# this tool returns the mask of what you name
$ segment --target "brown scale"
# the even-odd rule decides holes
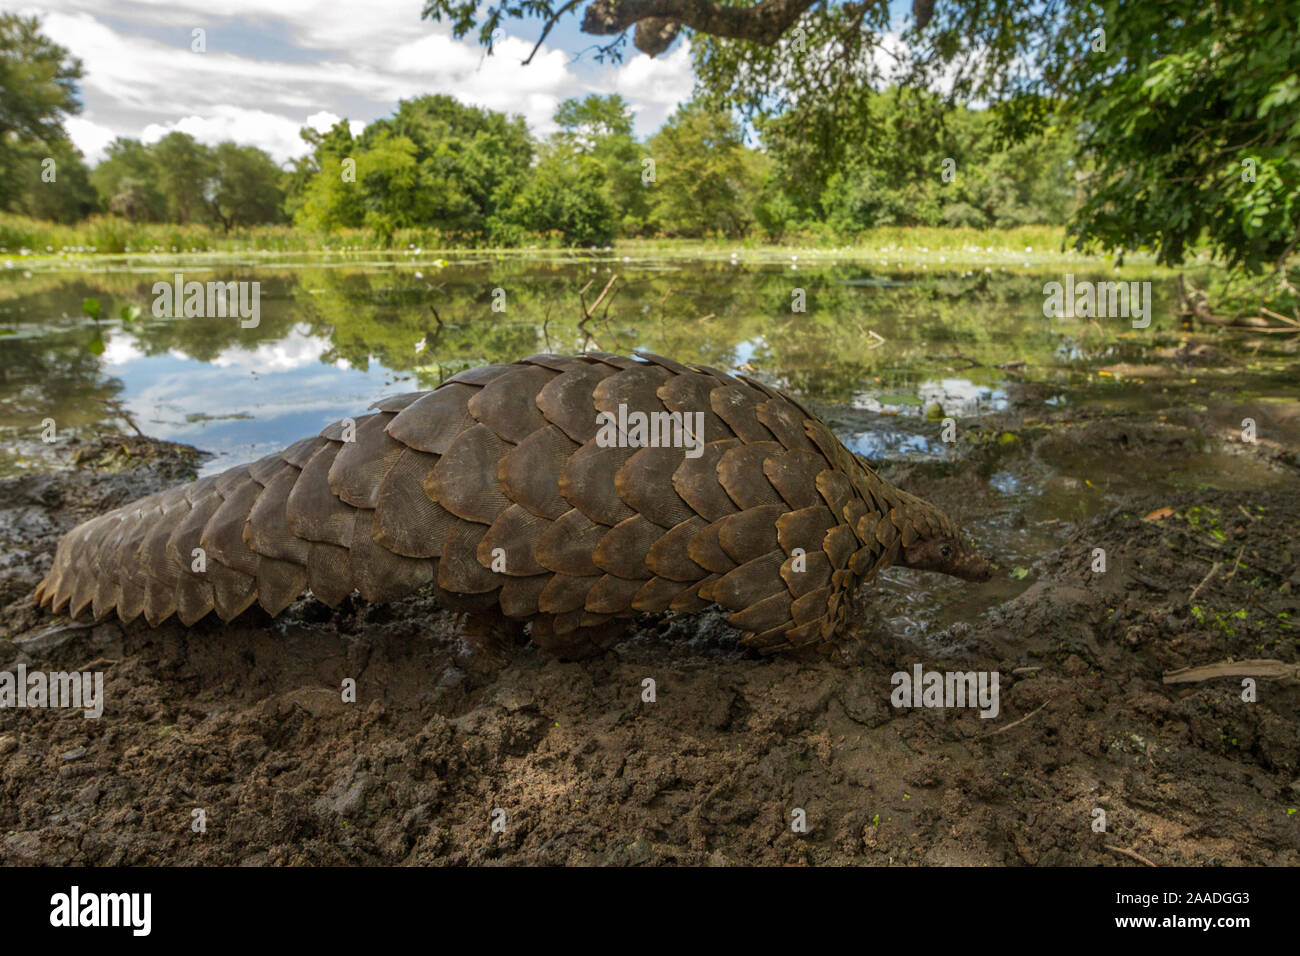
[[[512,503],[501,486],[497,476],[500,459],[514,447],[501,438],[486,425],[476,424],[460,434],[441,457],[426,481],[425,489],[430,497],[452,513],[468,521],[490,524]]]
[[[764,652],[831,647],[845,619],[848,591],[894,562],[926,561],[931,539],[956,540],[960,531],[942,512],[880,479],[799,402],[760,381],[647,353],[639,358],[591,352],[583,356],[534,355],[518,363],[467,368],[432,391],[382,397],[367,414],[339,421],[269,457],[129,504],[66,533],[35,599],[53,611],[162,622],[175,615],[187,627],[212,611],[228,621],[254,603],[277,615],[306,592],[332,607],[356,592],[365,600],[386,602],[424,588],[441,604],[476,615],[491,611],[531,623],[531,638],[550,652],[571,657],[598,652],[618,638],[620,620],[639,612],[688,614],[721,604],[746,644]],[[675,413],[691,429],[702,415],[702,449],[627,447],[627,434],[612,448],[598,444],[598,412],[617,413]]]
[[[603,571],[627,579],[645,580],[652,576],[647,561],[650,548],[664,533],[664,529],[638,513],[613,527],[601,539],[592,553],[592,561]]]
[[[657,394],[667,409],[683,415],[690,415],[691,424],[703,420],[702,440],[706,443],[734,438],[734,433],[712,408],[708,394],[720,385],[717,379],[705,374],[689,371],[671,377],[658,389]]]
[[[646,562],[649,569],[659,576],[678,582],[695,582],[709,572],[690,558],[688,550],[689,543],[696,533],[710,524],[698,514],[671,529],[656,540],[647,554]]]
[[[572,505],[593,521],[610,526],[615,525],[636,513],[617,495],[615,481],[618,472],[637,450],[623,447],[602,447],[593,439],[573,454],[562,472],[559,483],[560,494]]]
[[[520,365],[495,378],[469,400],[468,409],[475,419],[492,429],[501,439],[518,444],[547,422],[536,404],[536,394],[555,377],[555,372],[533,365]]]
[[[580,445],[567,436],[558,426],[551,425],[538,429],[505,455],[498,469],[498,479],[507,497],[537,515],[555,520],[571,507],[559,492],[559,482],[565,465]]]
[[[758,419],[758,408],[763,402],[764,396],[748,386],[737,385],[714,389],[709,393],[710,403],[713,410],[744,443],[772,441],[774,436]]]
[[[619,497],[631,508],[659,526],[661,530],[670,529],[694,516],[695,512],[673,488],[672,477],[685,458],[682,448],[655,448],[642,448],[634,453],[615,475],[615,489]]]
[[[657,576],[644,583],[634,596],[632,606],[637,611],[655,613],[669,610],[674,599],[689,586],[680,581]]]
[[[548,570],[537,561],[537,544],[541,536],[553,524],[549,520],[536,516],[518,504],[511,504],[489,528],[478,545],[477,558],[481,565],[492,569],[499,556],[502,560],[498,563],[503,573],[512,576],[530,576],[543,573]]]
[[[740,510],[718,479],[718,466],[725,454],[731,450],[741,446],[739,440],[733,438],[706,444],[698,458],[685,458],[671,477],[673,486],[683,500],[699,515],[709,522]]]
[[[765,475],[764,468],[767,459],[781,454],[785,451],[777,442],[765,440],[750,444],[741,444],[726,451],[718,462],[717,471],[718,479],[727,493],[739,508],[745,509],[783,503],[783,499]]]
[[[329,489],[341,500],[355,507],[373,509],[377,507],[382,481],[407,447],[386,433],[386,426],[393,416],[386,414],[376,414],[359,425],[354,440],[343,444],[335,456],[328,473]]]
[[[417,558],[435,558],[441,554],[441,546],[455,517],[426,493],[426,483],[438,461],[438,456],[407,447],[384,478],[380,486],[376,508],[375,538],[378,543],[400,555]]]

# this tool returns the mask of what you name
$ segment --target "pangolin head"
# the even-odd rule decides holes
[[[904,550],[898,564],[915,569],[949,574],[968,581],[988,581],[993,574],[993,564],[979,552],[968,536],[959,532],[952,535],[940,535],[926,539],[919,539]]]

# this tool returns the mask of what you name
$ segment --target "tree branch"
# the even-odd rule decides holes
[[[764,0],[751,7],[728,6],[711,0],[595,0],[585,9],[581,30],[590,35],[621,34],[633,25],[645,20],[667,21],[718,37],[747,40],[766,46],[774,45],[786,30],[807,11],[822,0]],[[659,45],[664,28],[656,24],[655,41],[646,43],[658,52],[663,49]],[[881,0],[866,0],[865,5],[873,5]]]
[[[529,65],[550,32],[559,20],[582,0],[569,0],[549,18],[527,59],[522,61],[522,65]]]

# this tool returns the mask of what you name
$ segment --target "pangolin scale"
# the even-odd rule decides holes
[[[840,443],[825,424],[791,397],[759,381],[642,352],[635,358],[587,352],[578,356],[543,355],[461,371],[434,390],[382,398],[372,414],[338,423],[261,460],[139,500],[80,525],[65,535],[34,599],[53,611],[146,620],[155,627],[174,614],[188,627],[212,611],[228,622],[256,602],[274,616],[306,591],[333,607],[356,590],[365,601],[391,601],[426,586],[444,607],[530,621],[533,641],[562,657],[578,657],[605,648],[617,638],[619,620],[643,612],[689,612],[720,604],[748,644],[764,652],[833,646],[851,590],[894,563],[983,581],[991,568],[944,512],[884,481]],[[636,447],[638,440],[602,442],[600,425],[621,408],[702,426],[693,447]]]

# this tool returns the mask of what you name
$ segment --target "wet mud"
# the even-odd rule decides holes
[[[58,864],[433,864],[1300,865],[1300,694],[1296,618],[1300,611],[1300,473],[1291,411],[1278,405],[1269,443],[1236,441],[1232,408],[1116,414],[1115,408],[1067,406],[1045,412],[1027,384],[1003,410],[965,429],[955,461],[883,461],[885,476],[947,508],[993,549],[1002,566],[995,581],[977,586],[896,569],[858,596],[846,645],[832,660],[767,659],[741,649],[719,615],[642,618],[608,654],[571,663],[477,633],[421,595],[384,607],[350,600],[334,611],[306,597],[274,621],[255,608],[229,624],[71,623],[29,605],[61,533],[87,517],[185,478],[199,461],[193,449],[135,438],[69,443],[60,469],[0,481],[0,670],[90,670],[104,673],[104,715],[37,709],[0,709],[0,862]],[[893,676],[923,670],[998,673],[997,716],[971,708],[895,707]],[[1282,663],[1244,688],[1241,674],[1169,684],[1164,677],[1182,668],[1262,659]],[[1249,481],[1165,480],[1170,473],[1204,474],[1199,456],[1226,456]],[[355,703],[342,699],[346,680],[355,680]]]

